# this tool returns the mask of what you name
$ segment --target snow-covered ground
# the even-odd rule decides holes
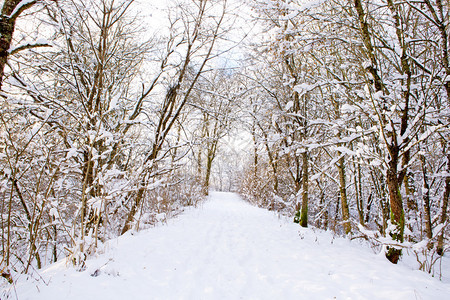
[[[42,278],[40,283],[24,280],[16,285],[17,299],[64,299],[97,299],[270,299],[450,299],[450,283],[440,281],[420,271],[415,271],[404,265],[393,265],[380,255],[373,254],[371,250],[347,239],[336,238],[330,233],[301,228],[287,220],[277,218],[273,213],[254,207],[243,201],[236,194],[224,193],[214,193],[202,207],[188,210],[176,219],[169,220],[167,224],[131,235],[130,233],[109,242],[104,254],[87,262],[87,270],[79,272],[68,266],[64,260],[46,268],[41,274]]]

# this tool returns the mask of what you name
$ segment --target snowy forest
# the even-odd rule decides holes
[[[432,273],[450,247],[448,209],[450,189],[450,2],[446,0],[244,0],[170,0],[166,1],[120,0],[4,0],[1,5],[0,28],[0,178],[1,281],[12,284],[18,274],[33,273],[65,256],[77,270],[84,270],[86,260],[97,252],[106,241],[130,231],[138,231],[177,215],[186,207],[200,204],[212,189],[237,192],[248,202],[288,217],[300,227],[315,227],[352,240],[361,239],[384,251],[387,260],[396,264],[406,250],[413,252],[422,271]]]

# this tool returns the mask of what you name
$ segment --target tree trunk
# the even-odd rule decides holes
[[[400,191],[400,187],[399,180],[397,176],[398,149],[392,149],[391,154],[391,159],[388,164],[387,176],[386,176],[389,194],[390,204],[390,217],[391,223],[397,228],[392,232],[390,234],[394,241],[403,242],[405,220]],[[386,255],[387,259],[396,265],[401,255],[401,250],[393,247],[388,247]]]
[[[446,224],[447,220],[448,216],[447,218],[448,201],[450,193],[450,176],[447,176],[445,180],[445,186],[443,195],[442,204],[441,215],[440,224]],[[444,255],[444,231],[443,229],[441,233],[438,237],[437,253],[440,255]],[[450,154],[447,154],[447,172],[450,173]]]
[[[340,152],[339,151],[340,158],[337,166],[339,175],[340,189],[339,187],[341,204],[343,226],[345,234],[349,234],[351,231],[351,226],[349,218],[349,211],[347,198],[346,191],[345,164],[344,158]]]
[[[356,199],[358,213],[359,219],[360,224],[364,226],[365,222],[364,221],[364,211],[362,194],[361,173],[361,168],[359,163],[355,164],[354,163],[355,172],[354,181],[355,185]]]
[[[258,145],[256,135],[256,128],[255,124],[252,124],[252,129],[253,147],[253,158],[254,168],[253,172],[254,180],[256,180],[258,172]]]
[[[406,199],[406,208],[410,211],[417,211],[417,203],[415,202],[414,195],[414,186],[410,184],[410,176],[407,174],[406,174],[403,180],[404,187],[405,191]]]
[[[335,212],[333,226],[333,232],[337,233],[336,232],[336,228],[338,223],[338,219],[340,206],[340,201],[339,196],[336,202]]]
[[[1,10],[0,21],[0,90],[1,90],[3,81],[5,64],[6,65],[11,45],[17,17],[24,11],[34,5],[38,0],[28,1],[24,5],[18,6],[22,1],[20,0],[5,0],[3,6]]]
[[[267,133],[263,131],[264,139],[264,144],[267,151],[268,156],[269,160],[269,163],[272,169],[273,173],[273,178],[274,180],[273,185],[273,189],[276,194],[278,191],[278,181],[277,164],[276,160],[273,155],[273,153],[270,148],[268,142],[268,137]]]
[[[2,88],[2,84],[4,75],[4,68],[6,64],[8,57],[8,51],[10,48],[15,27],[15,19],[10,18],[11,13],[13,12],[16,7],[22,0],[5,0],[2,9],[0,19],[0,89]]]
[[[370,214],[371,206],[373,202],[374,196],[373,198],[373,193],[370,193],[367,200],[366,208],[366,212],[364,221],[365,223],[369,223],[370,219]]]
[[[214,154],[211,153],[210,148],[208,151],[207,163],[206,168],[206,172],[204,184],[204,194],[207,196],[209,194],[210,178],[212,166],[212,163],[214,158]]]
[[[371,174],[372,180],[374,184],[376,192],[375,196],[371,195],[370,197],[377,198],[379,201],[379,205],[381,209],[382,225],[378,224],[380,233],[384,236],[386,235],[387,224],[389,219],[389,215],[390,209],[389,202],[387,201],[386,190],[385,184],[386,182],[385,178],[378,178],[378,174],[375,170],[371,170]],[[368,202],[370,203],[374,200],[369,199]],[[374,222],[377,222],[376,218]],[[368,220],[365,221],[368,223]]]
[[[303,227],[307,227],[308,225],[308,198],[309,176],[308,156],[308,152],[305,150],[302,154],[303,167],[302,174],[302,204],[301,209],[300,220],[299,224]]]
[[[426,163],[424,155],[420,155],[420,159],[422,164],[423,184],[422,196],[423,200],[424,211],[425,223],[425,229],[427,238],[430,240],[432,239],[432,225],[431,220],[430,201],[430,197],[428,180],[427,176]]]
[[[138,208],[141,204],[142,200],[144,196],[145,188],[145,186],[141,186],[138,190],[136,194],[135,198],[129,213],[128,214],[124,225],[121,231],[121,235],[125,234],[130,228],[131,230],[131,225]],[[141,180],[141,185],[146,184],[146,180],[142,179],[144,180]]]
[[[202,147],[199,147],[197,158],[197,177],[199,182],[201,182],[202,174]]]

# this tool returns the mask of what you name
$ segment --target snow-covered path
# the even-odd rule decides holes
[[[251,206],[231,193],[213,193],[209,200],[200,208],[187,211],[166,225],[147,230],[134,235],[129,234],[109,242],[109,247],[103,255],[88,261],[88,269],[82,273],[66,267],[64,260],[48,268],[41,274],[49,285],[28,282],[18,283],[17,288],[18,299],[84,299],[255,299],[450,299],[450,284],[441,282],[420,271],[413,271],[404,266],[396,266],[389,263],[383,257],[372,254],[370,250],[344,239],[333,239],[332,234],[300,228],[295,224],[277,218],[273,213]]]

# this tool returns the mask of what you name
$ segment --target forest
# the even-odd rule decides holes
[[[17,274],[32,273],[66,256],[78,271],[85,269],[85,260],[100,250],[105,241],[131,231],[139,231],[178,214],[186,207],[200,204],[212,189],[234,191],[251,203],[289,217],[300,226],[320,228],[351,239],[363,239],[385,252],[386,259],[396,264],[404,251],[414,251],[421,270],[432,273],[450,247],[449,237],[448,200],[450,192],[450,2],[446,0],[179,0],[157,1],[133,0],[4,0],[0,9],[0,185],[1,275],[3,281],[13,283]]]

